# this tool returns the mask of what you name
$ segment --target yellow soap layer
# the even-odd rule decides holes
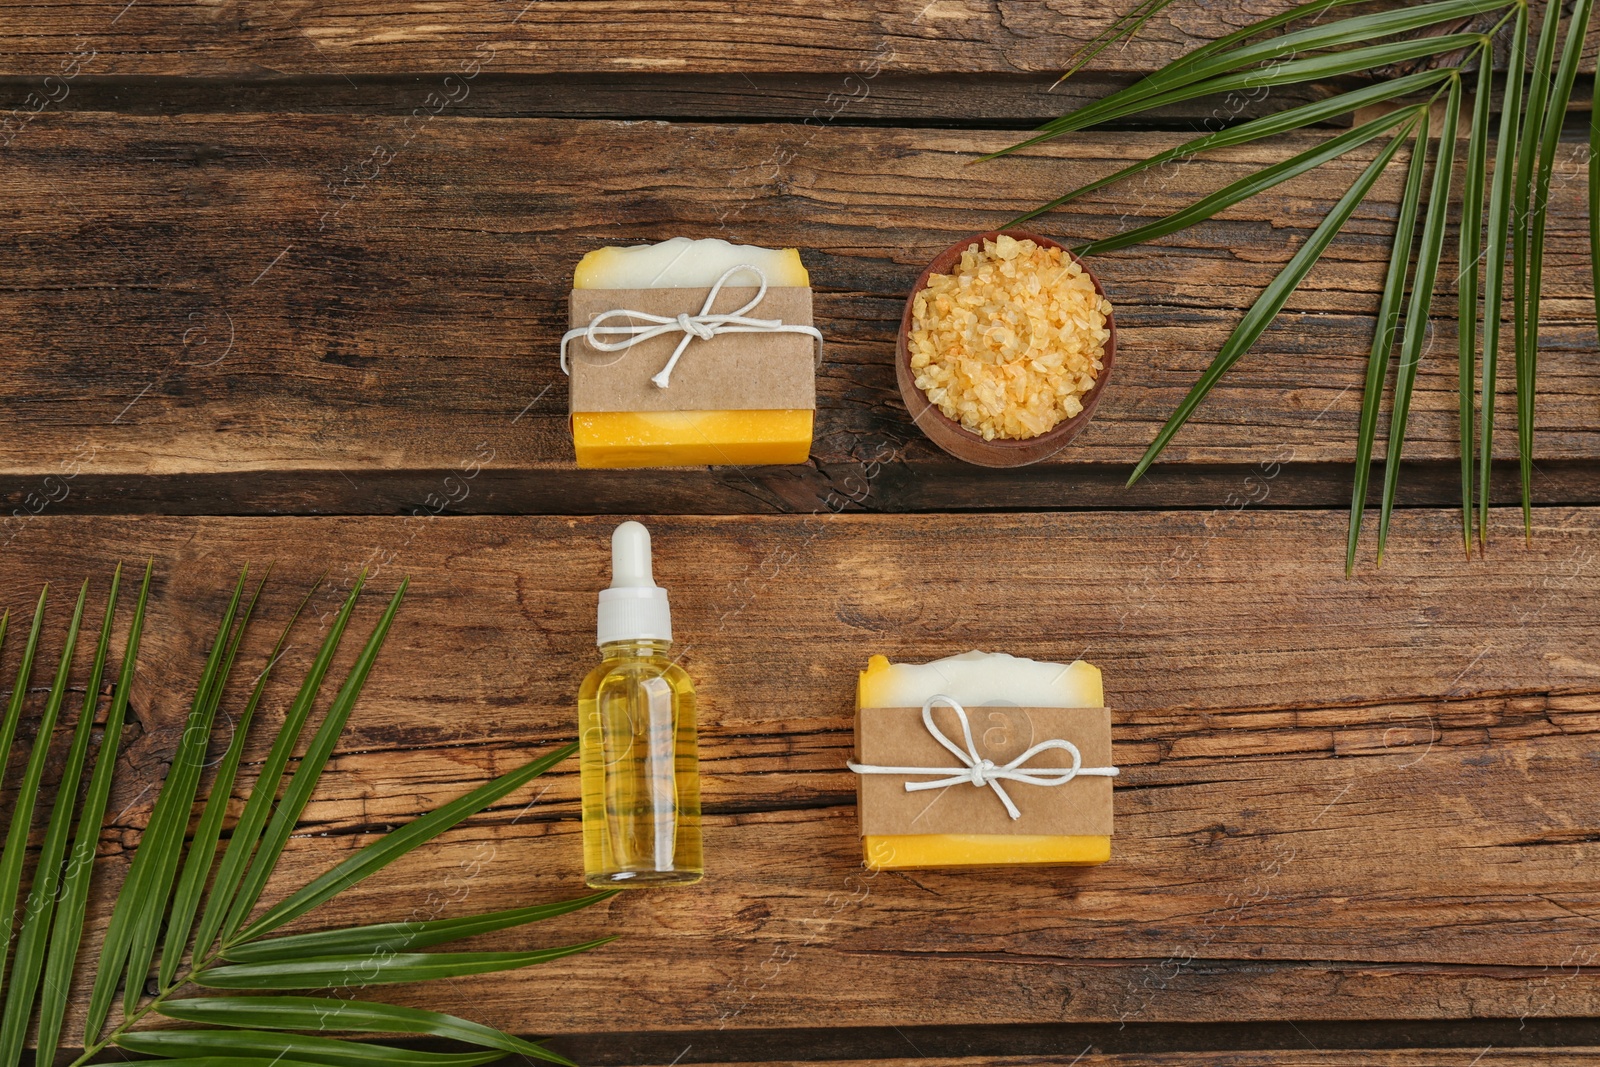
[[[1110,860],[1111,840],[1109,836],[928,834],[920,835],[863,835],[865,865],[872,870],[993,866],[1100,865]],[[919,706],[931,693],[910,700],[906,678],[909,669],[916,672],[922,665],[893,664],[883,655],[871,655],[866,669],[858,674],[857,708]],[[1067,666],[1054,681],[1051,702],[1035,706],[1103,707],[1102,673],[1081,659]],[[926,684],[926,679],[916,678],[910,685]]]
[[[1099,865],[1110,859],[1111,838],[1104,836],[928,834],[924,835],[868,835],[863,837],[866,866],[870,869],[899,869],[1034,865]]]
[[[581,468],[622,468],[672,466],[792,464],[807,462],[812,442],[814,411],[807,409],[766,410],[574,413],[571,417],[577,464]]]

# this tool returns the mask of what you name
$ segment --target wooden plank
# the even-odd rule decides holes
[[[563,511],[647,509],[662,485],[671,510],[812,510],[856,506],[875,491],[880,508],[1190,504],[1233,507],[1243,482],[1289,465],[1348,462],[1398,174],[1387,180],[1259,347],[1219,387],[1167,453],[1171,464],[1232,465],[1209,496],[1121,496],[1112,490],[1248,306],[1365,161],[1341,161],[1163,243],[1105,257],[1096,265],[1119,308],[1122,360],[1094,424],[1050,464],[1001,476],[967,470],[937,452],[906,422],[891,372],[893,334],[906,288],[936,250],[1080,182],[1174,142],[1171,134],[1088,134],[977,168],[972,154],[1005,145],[1009,135],[965,131],[807,127],[674,124],[293,116],[123,117],[45,114],[19,133],[5,157],[6,176],[23,192],[0,225],[16,264],[0,297],[0,342],[13,354],[0,378],[0,463],[14,510],[61,504],[72,476],[124,488],[133,476],[173,477],[178,508],[194,475],[216,475],[215,495],[303,511],[360,507],[367,479],[389,486],[389,508],[518,507]],[[812,467],[585,476],[574,473],[564,427],[565,385],[554,359],[570,268],[580,252],[604,243],[659,239],[683,232],[805,248],[830,349],[819,383],[819,427]],[[1553,195],[1537,458],[1590,465],[1600,446],[1582,151],[1563,149]],[[1191,162],[1169,176],[1116,188],[1037,224],[1058,237],[1102,237],[1134,219],[1154,217],[1309,142],[1293,138]],[[1448,502],[1456,416],[1451,324],[1442,318],[1419,377],[1407,456],[1440,472],[1422,501]],[[462,490],[464,473],[491,471],[523,489],[508,505]],[[1348,491],[1341,472],[1298,503],[1336,506]],[[1573,494],[1541,484],[1545,500],[1594,500],[1593,478]],[[1508,413],[1496,452],[1515,451]],[[1078,482],[1099,480],[1101,497],[1083,498]],[[283,488],[292,472],[307,472],[299,491]]]
[[[1456,557],[1456,519],[1447,511],[1413,511],[1383,572],[1342,578],[1339,516],[1318,511],[1206,516],[1188,513],[655,520],[658,576],[673,592],[679,647],[702,692],[710,876],[698,890],[622,897],[544,931],[484,939],[499,946],[620,932],[616,946],[517,975],[392,993],[519,1031],[564,1033],[922,1025],[1570,1017],[1600,1014],[1600,987],[1590,967],[1600,816],[1589,773],[1600,751],[1599,509],[1542,510],[1533,543],[1468,564]],[[409,573],[414,590],[284,870],[286,888],[406,816],[570,737],[573,687],[592,663],[593,596],[604,575],[607,519],[217,519],[40,517],[33,535],[0,552],[0,599],[18,611],[45,579],[63,588],[116,562],[155,557],[159,572],[127,766],[104,843],[107,870],[118,870],[151,801],[144,790],[176,740],[201,649],[238,561],[277,558],[282,577],[254,645],[257,656],[302,584],[331,563],[333,588],[312,603],[313,621],[337,605],[339,586],[365,564],[379,592]],[[1121,766],[1115,860],[1102,869],[868,875],[860,870],[846,747],[854,673],[871,650],[910,659],[976,646],[1063,659],[1082,653],[1105,670]],[[577,892],[575,780],[570,766],[312,917],[314,924],[508,906]],[[305,634],[265,706],[277,716],[313,634]],[[907,1000],[905,989],[939,989],[939,998]]]
[[[159,5],[77,1],[71,4],[18,6],[0,30],[0,73],[38,77],[62,73],[62,62],[78,51],[85,71],[100,75],[239,77],[274,75],[457,73],[463,64],[478,63],[499,72],[547,73],[664,71],[671,72],[862,73],[885,69],[930,73],[1062,71],[1083,43],[1097,37],[1122,11],[1090,0],[1012,3],[989,0],[866,0],[818,5],[792,0],[756,5],[730,0],[663,5],[636,0],[548,0],[538,3],[404,2],[376,8],[347,1],[317,4],[242,3],[222,16],[211,6],[191,1]],[[1243,4],[1178,6],[1151,22],[1130,46],[1106,51],[1094,69],[1149,72],[1193,46],[1279,9],[1278,5],[1252,0]]]

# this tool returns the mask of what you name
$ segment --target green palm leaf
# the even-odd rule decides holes
[[[343,955],[379,951],[407,951],[528,924],[583,909],[613,896],[621,890],[609,890],[582,897],[554,903],[448,919],[386,923],[267,939],[239,945],[229,950],[224,957],[231,962],[256,962],[302,959],[310,956]]]
[[[1533,439],[1535,425],[1540,306],[1549,194],[1557,148],[1583,51],[1592,10],[1592,0],[1577,0],[1570,18],[1560,61],[1551,84],[1539,126],[1538,159],[1528,221],[1528,246],[1524,330],[1525,338],[1518,366],[1518,421],[1522,500],[1526,536],[1532,537],[1531,494]],[[1548,71],[1548,61],[1544,67],[1536,67],[1534,77],[1539,80]],[[1549,10],[1559,12],[1561,4],[1551,3]],[[1541,40],[1541,60],[1545,60],[1543,45]]]
[[[41,635],[48,592],[47,587],[40,592],[30,630],[16,674],[4,721],[0,726],[0,774],[9,764],[10,754],[19,724]],[[21,880],[22,852],[18,849],[15,858],[16,868],[14,880],[7,860],[0,857],[0,900],[5,901],[7,925],[15,911],[15,903]],[[25,803],[30,806],[28,819],[23,819],[20,810],[13,815],[12,830],[18,822],[31,821],[32,794],[18,794],[19,805]],[[4,967],[0,965],[0,990],[4,985]],[[26,837],[27,826],[20,831]]]
[[[1197,59],[1192,55],[1175,70],[1169,68],[1146,80],[1143,93],[1130,93],[1136,100],[1139,96],[1154,97],[1167,90],[1225,73],[1319,50],[1336,48],[1409,32],[1445,21],[1470,17],[1509,6],[1509,0],[1442,0],[1434,3],[1407,6],[1323,24],[1314,24],[1304,29],[1280,35],[1248,46],[1206,54]]]
[[[214,968],[218,952],[198,953],[184,935],[194,925],[203,886],[218,850],[226,804],[267,679],[295,622],[284,630],[255,683],[219,766],[190,848],[183,845],[216,715],[263,586],[244,604],[245,575],[241,574],[212,643],[181,738],[115,905],[105,941],[93,949],[98,965],[90,994],[91,1020],[79,1066],[112,1045],[190,1067],[361,1067],[379,1063],[418,1067],[468,1067],[515,1053],[565,1065],[567,1061],[536,1044],[466,1020],[418,1009],[300,997],[226,997],[170,1002],[176,989],[191,982],[227,987],[230,979],[254,988],[313,989],[350,978],[367,983],[416,981],[525,967],[596,947],[611,938],[555,948],[500,953],[398,953],[559,916],[608,898],[611,892],[534,906],[429,922],[380,924],[251,942],[513,791],[572,752],[573,745],[539,758],[373,843],[269,911],[227,945],[269,958]],[[7,886],[14,915],[36,801],[50,807],[26,908],[13,923],[16,958],[0,1015],[0,1064],[16,1063],[35,1017],[43,1063],[55,1060],[85,921],[96,846],[111,789],[136,666],[152,574],[147,566],[92,772],[87,770],[120,586],[120,568],[113,580],[79,718],[74,726],[58,788],[52,799],[40,788],[67,692],[89,586],[80,593],[0,852],[0,896]],[[239,853],[270,875],[282,848],[278,825],[294,826],[374,664],[407,586],[402,582],[344,680],[276,810],[247,827],[262,844]],[[357,586],[319,655],[273,747],[284,758],[255,784],[244,811],[265,811],[258,796],[272,798],[360,590]],[[275,1031],[296,1029],[359,1032],[381,1029],[461,1040],[485,1050],[466,1053],[421,1052]],[[8,750],[17,730],[43,625],[46,597],[41,596],[0,739]],[[154,1011],[227,1029],[144,1032],[138,1026]],[[103,1033],[118,980],[130,976],[122,1021]],[[241,898],[214,890],[209,914],[222,915]],[[157,963],[158,990],[146,999],[141,978]],[[89,780],[73,834],[78,794],[86,772]],[[249,891],[251,879],[241,876],[231,886]],[[157,935],[171,903],[166,937]],[[0,615],[0,643],[9,622]]]
[[[134,888],[129,896],[130,926],[124,1010],[131,1013],[142,998],[156,948],[161,923],[171,896],[221,694],[235,656],[249,613],[239,620],[239,607],[246,585],[247,567],[240,575],[203,672],[179,744],[130,869],[129,882]]]
[[[242,1026],[260,1030],[285,1029],[289,1030],[412,1033],[447,1038],[570,1066],[571,1062],[536,1043],[517,1038],[487,1026],[442,1013],[370,1002],[316,997],[268,996],[264,997],[218,997],[169,1001],[160,1010],[167,1017],[197,1023]]]
[[[514,791],[576,752],[577,744],[569,744],[496,779],[472,792],[379,838],[267,911],[229,945],[226,951],[232,951],[236,944],[252,940],[296,918],[379,870],[394,860]]]
[[[1168,106],[1202,97],[1312,81],[1320,81],[1369,71],[1374,67],[1401,63],[1480,45],[1484,39],[1482,34],[1464,33],[1387,43],[1278,63],[1246,71],[1225,74],[1199,81],[1183,82],[1171,89],[1130,105],[1130,109],[1094,118],[1088,125],[1125,117],[1135,112]],[[1063,132],[1084,128],[1073,121]]]
[[[263,1057],[288,1056],[302,1062],[324,1064],[330,1067],[475,1067],[504,1057],[501,1051],[470,1053],[439,1053],[316,1037],[251,1030],[166,1030],[123,1035],[116,1044],[131,1051],[168,1056],[248,1056]]]
[[[194,938],[194,957],[203,959],[210,953],[218,935],[238,928],[227,920],[270,815],[285,770],[345,632],[364,583],[364,574],[358,575],[349,594],[335,618],[282,723],[230,839],[212,886]],[[249,907],[244,907],[237,921],[241,923]]]
[[[1378,563],[1383,560],[1396,492],[1410,403],[1425,344],[1435,284],[1444,241],[1449,209],[1461,104],[1461,83],[1459,78],[1451,84],[1443,122],[1435,168],[1405,323],[1387,446],[1377,549]]]
[[[1457,118],[1465,89],[1451,51],[1475,51],[1478,69],[1467,142],[1457,315],[1460,328],[1457,372],[1463,544],[1470,549],[1475,510],[1479,543],[1486,545],[1507,244],[1512,262],[1512,331],[1516,362],[1518,440],[1525,530],[1531,535],[1531,485],[1541,291],[1550,180],[1592,13],[1594,0],[1578,0],[1562,35],[1562,4],[1546,4],[1537,46],[1529,63],[1530,3],[1526,0],[1435,0],[1298,28],[1270,38],[1265,31],[1342,6],[1339,2],[1302,4],[1197,49],[1129,87],[1045,124],[1032,136],[984,160],[1080,129],[1202,96],[1331,78],[1433,57],[1437,69],[1386,79],[1332,99],[1313,102],[1193,139],[1082,186],[1016,218],[1014,225],[1140,172],[1210,149],[1247,143],[1348,113],[1347,104],[1386,103],[1448,77]],[[1372,447],[1400,300],[1408,299],[1378,534],[1380,560],[1392,518],[1399,468],[1438,266],[1452,181],[1437,171],[1433,189],[1448,201],[1430,201],[1416,281],[1407,289],[1410,232],[1402,234],[1404,258],[1391,257],[1389,277],[1399,293],[1386,291],[1368,365],[1349,538],[1346,570],[1352,570],[1369,481]],[[1169,234],[1338,155],[1315,149],[1254,174],[1170,217],[1079,249],[1080,254],[1108,252]],[[1493,108],[1489,63],[1493,39],[1513,23],[1510,69],[1494,146],[1493,182],[1487,182]],[[1600,168],[1590,168],[1591,240],[1597,317],[1600,313]],[[1494,13],[1504,13],[1489,31],[1407,35],[1428,28],[1443,29]],[[1145,3],[1113,28],[1112,35],[1129,31],[1149,8]],[[1167,435],[1192,411],[1193,391],[1163,430]],[[1591,119],[1591,156],[1600,154],[1600,116]],[[1484,321],[1482,375],[1477,357],[1480,298]],[[1459,135],[1453,128],[1441,145],[1452,161]],[[1482,399],[1475,421],[1471,388],[1481,376]],[[1166,443],[1159,435],[1145,461]]]
[[[0,1063],[16,1063],[20,1057],[46,960],[48,941],[64,874],[62,868],[84,766],[87,760],[98,698],[109,646],[121,569],[114,576],[84,702],[58,785],[17,942],[16,958],[0,1024]],[[86,581],[80,594],[73,630],[64,650],[51,701],[59,711],[58,691],[64,696],[77,629],[88,588]],[[41,759],[49,748],[49,736],[42,726],[34,748],[34,756]],[[46,987],[46,995],[61,994]]]
[[[551,949],[516,952],[370,953],[222,966],[199,971],[191,979],[198,985],[214,988],[241,989],[313,989],[403,983],[515,970],[572,955],[609,943],[613,936]]]
[[[1365,0],[1311,0],[1305,3],[1260,20],[1197,48],[1169,64],[1162,70],[1129,87],[1129,91],[1139,88],[1160,75],[1188,70],[1209,57],[1229,50],[1256,36],[1305,18],[1319,18],[1332,9],[1365,2]]]
[[[98,839],[110,793],[134,674],[153,568],[147,564],[123,653],[119,678],[105,721],[102,740],[79,817],[77,835],[67,867],[44,974],[44,990],[39,1009],[37,1063],[53,1064],[65,1015],[68,989],[82,936]],[[87,689],[83,715],[92,719],[93,702],[98,698],[98,672]],[[108,626],[114,609],[121,568],[117,570],[106,612]]]
[[[228,927],[233,930],[251,911],[270,877],[299,818],[310,798],[369,674],[408,586],[408,581],[402,581],[331,704],[294,773],[262,837],[259,849],[232,905]]]
[[[1176,232],[1210,218],[1219,212],[1257,194],[1316,168],[1392,131],[1406,121],[1411,112],[1404,110],[1382,116],[1319,144],[1313,148],[1231,184],[1188,207],[1165,218],[1112,237],[1092,242],[1073,251],[1078,256],[1094,255],[1141,243]]]
[[[319,586],[320,582],[307,593],[284,628],[264,668],[260,673],[247,703],[234,727],[232,738],[210,787],[210,796],[194,835],[174,899],[159,971],[159,984],[164,987],[172,985],[196,918],[206,881],[214,862],[223,824],[251,722],[272,671],[283,651],[294,625]]]
[[[1519,453],[1521,462],[1525,528],[1532,528],[1529,489],[1531,484],[1532,392],[1528,387],[1536,354],[1538,310],[1536,304],[1530,308],[1530,226],[1532,194],[1536,176],[1544,113],[1549,96],[1560,17],[1561,3],[1548,3],[1545,10],[1531,72],[1528,77],[1527,99],[1517,159],[1513,222],[1513,326]],[[1530,318],[1536,323],[1530,331]]]
[[[1474,514],[1474,420],[1473,393],[1475,383],[1486,166],[1492,97],[1493,47],[1486,44],[1479,56],[1472,121],[1468,141],[1462,200],[1463,208],[1459,238],[1458,315],[1458,416],[1462,501],[1463,549],[1470,557]]]
[[[1077,111],[1048,125],[1045,131],[1001,151],[976,159],[980,162],[1096,125],[1198,98],[1306,82],[1328,80],[1448,52],[1481,46],[1487,37],[1481,33],[1460,33],[1392,42],[1299,59],[1287,60],[1248,70],[1192,80],[1186,76],[1162,80],[1152,94],[1127,98],[1137,86]]]
[[[1417,120],[1417,113],[1411,109],[1386,118],[1390,128],[1403,123],[1408,124],[1371,163],[1250,309],[1208,368],[1179,405],[1140,460],[1129,480],[1129,486],[1141,477],[1216,383],[1254,344],[1277,316],[1287,301],[1381,176]]]
[[[67,799],[67,815],[50,823],[31,891],[26,900],[0,1036],[0,1055],[13,1044],[20,1050],[45,950],[45,940],[58,888],[59,867],[70,820],[71,799]],[[89,587],[84,581],[62,649],[57,670],[17,795],[17,800],[0,859],[0,902],[9,932],[16,910],[29,833],[54,730],[67,692],[69,675]],[[0,969],[4,968],[12,944],[9,938],[0,951]]]
[[[1504,279],[1507,241],[1512,232],[1515,212],[1517,149],[1521,136],[1523,89],[1530,24],[1529,8],[1522,6],[1517,12],[1510,52],[1489,200],[1485,271],[1483,367],[1479,418],[1478,529],[1480,549],[1487,546],[1497,380],[1504,297]]]
[[[1194,51],[1127,88],[1039,127],[1044,133],[978,160],[987,160],[1048,139],[1162,106],[1152,101],[1172,102],[1165,95],[1248,66],[1270,63],[1283,57],[1391,36],[1442,22],[1506,8],[1510,0],[1458,0],[1414,6],[1317,25],[1239,49],[1234,46],[1269,29],[1358,0],[1344,0],[1309,4],[1262,21]]]
[[[101,950],[85,1026],[86,1040],[94,1040],[102,1031],[108,1017],[116,989],[132,953],[138,927],[143,924],[144,912],[156,907],[143,887],[152,865],[160,862],[155,853],[179,848],[193,797],[191,791],[180,820],[175,816],[177,792],[185,775],[184,759],[196,764],[203,759],[203,749],[197,758],[193,748],[206,742],[206,735],[186,728],[145,830],[118,895]],[[244,584],[242,573],[209,657],[190,714],[191,723],[200,712],[220,660]],[[141,991],[145,971],[129,979],[130,997],[136,999]],[[168,786],[177,778],[179,786]]]
[[[1352,574],[1367,500],[1372,458],[1384,386],[1399,325],[1402,304],[1410,271],[1411,255],[1426,169],[1430,115],[1424,110],[1420,116],[1401,202],[1364,382],[1347,542],[1346,575]]]
[[[1016,226],[1081,197],[1147,170],[1180,160],[1186,160],[1206,151],[1248,143],[1326,121],[1373,105],[1390,101],[1438,84],[1454,74],[1449,70],[1419,72],[1262,117],[1197,138],[1148,158],[1074,190],[1008,222],[1004,228]]]

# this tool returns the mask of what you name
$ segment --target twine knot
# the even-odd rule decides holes
[[[682,313],[677,316],[678,327],[685,333],[703,340],[708,340],[716,336],[717,331],[714,327],[695,318],[686,313]]]

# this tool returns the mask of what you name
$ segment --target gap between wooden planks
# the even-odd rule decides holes
[[[752,518],[654,518],[658,579],[672,591],[680,648],[702,691],[710,876],[699,890],[622,897],[546,930],[485,940],[496,946],[621,933],[610,948],[522,973],[393,992],[397,999],[470,1015],[519,1032],[598,1033],[640,1028],[686,1030],[995,1023],[1579,1016],[1600,1012],[1600,983],[1575,963],[1592,943],[1600,813],[1590,781],[1600,749],[1599,509],[1546,510],[1531,547],[1501,543],[1486,564],[1460,561],[1452,513],[1413,511],[1384,571],[1341,578],[1342,517],[1328,513]],[[239,561],[277,559],[280,573],[254,645],[258,655],[314,573],[331,566],[332,589],[312,605],[313,624],[362,565],[377,571],[352,637],[361,635],[402,573],[414,587],[284,872],[302,880],[387,826],[571,737],[574,687],[593,661],[593,598],[605,574],[608,519],[219,519],[46,517],[0,554],[0,598],[18,612],[46,579],[67,596],[80,578],[154,557],[158,574],[118,809],[132,805],[105,837],[106,872],[120,871],[178,730],[203,647]],[[1104,669],[1117,724],[1118,834],[1112,863],[1099,869],[866,874],[859,869],[850,777],[841,770],[855,674],[871,651],[917,660],[977,647],[1065,660],[1081,653]],[[574,772],[569,767],[352,893],[307,924],[498,908],[580,892]],[[264,711],[273,722],[316,633],[304,633]]]
[[[1113,380],[1095,422],[1063,453],[1035,471],[992,480],[951,464],[908,423],[893,382],[893,340],[906,290],[923,264],[945,245],[1176,140],[1172,134],[1085,134],[984,166],[967,166],[975,153],[1009,143],[1010,135],[981,132],[533,120],[358,118],[301,115],[158,117],[45,114],[19,135],[0,164],[26,205],[0,221],[15,266],[0,297],[0,342],[12,355],[0,376],[0,465],[13,506],[59,499],[61,475],[80,476],[104,498],[131,493],[125,475],[224,477],[206,499],[247,498],[255,508],[295,497],[294,472],[307,471],[300,510],[360,510],[361,484],[414,472],[390,501],[439,510],[463,499],[429,482],[480,470],[521,478],[541,510],[574,513],[641,506],[652,483],[672,486],[681,511],[697,493],[717,498],[716,509],[811,509],[836,489],[853,496],[863,479],[901,488],[884,506],[1027,506],[1030,479],[1045,482],[1043,507],[1075,503],[1060,479],[1103,472],[1094,503],[1201,504],[1177,488],[1123,498],[1112,491],[1257,295],[1366,161],[1360,157],[1329,166],[1163,243],[1106,256],[1094,264],[1117,304],[1121,346]],[[830,348],[821,376],[814,468],[573,476],[564,385],[554,358],[573,264],[589,248],[683,234],[803,248]],[[1152,477],[1186,464],[1249,468],[1346,463],[1352,455],[1361,384],[1399,173],[1386,180],[1264,339],[1198,410]],[[1552,201],[1536,459],[1592,465],[1600,445],[1600,408],[1580,145],[1561,153]],[[1126,184],[1034,224],[1048,235],[1090,238],[1165,213],[1309,142],[1310,134],[1190,162],[1172,174]],[[1406,456],[1445,469],[1458,450],[1452,295],[1441,290],[1433,343],[1421,366]],[[1497,455],[1516,451],[1506,380]],[[1300,503],[1337,505],[1349,490],[1343,476]],[[1243,475],[1229,474],[1202,495],[1228,507]],[[1592,470],[1577,493],[1545,499],[1594,500]]]
[[[1375,1051],[1348,1051],[1344,1050],[1191,1052],[1139,1054],[1101,1054],[1091,1045],[1076,1056],[1070,1051],[1050,1056],[920,1057],[898,1059],[830,1060],[831,1067],[1588,1067],[1600,1061],[1600,1049],[1402,1049]],[[763,1067],[800,1067],[815,1060],[762,1061]]]
[[[602,119],[666,119],[696,121],[795,122],[812,127],[826,125],[974,126],[1027,130],[1134,83],[1135,74],[1083,72],[1060,84],[1056,74],[923,74],[888,72],[866,81],[854,75],[785,73],[665,74],[642,72],[499,74],[486,71],[472,78],[466,95],[450,110],[475,117]],[[252,76],[224,82],[173,76],[123,77],[82,74],[51,110],[156,115],[192,113],[312,113],[375,116],[409,114],[441,86],[412,75],[357,75]],[[1114,128],[1184,127],[1225,116],[1238,122],[1319,99],[1347,85],[1334,81],[1307,86],[1281,86],[1258,99],[1208,97],[1169,105],[1114,123]],[[0,125],[9,107],[38,92],[38,79],[0,75]],[[1348,127],[1349,121],[1336,117],[1326,125]]]

